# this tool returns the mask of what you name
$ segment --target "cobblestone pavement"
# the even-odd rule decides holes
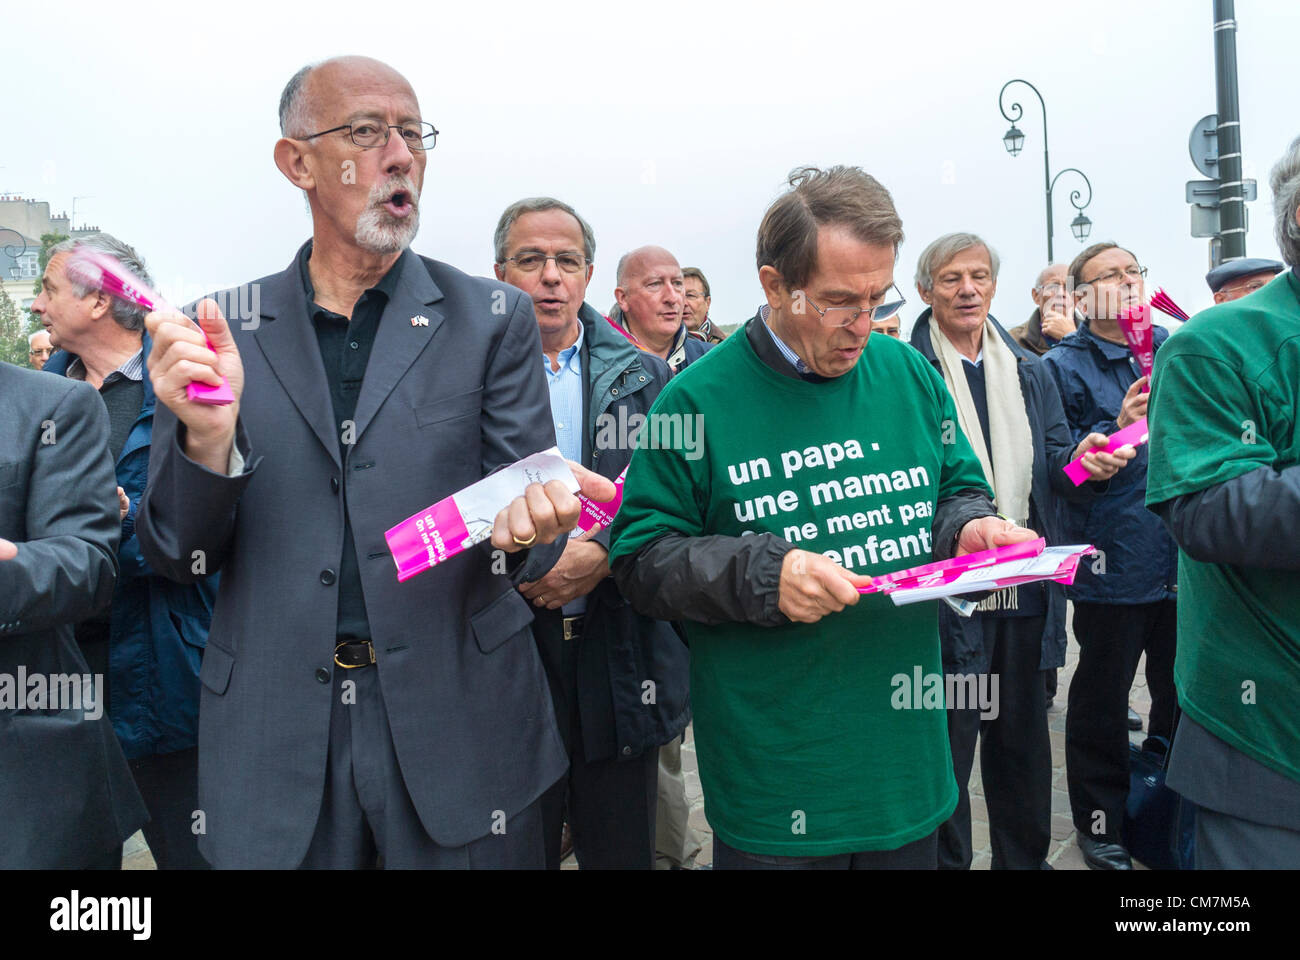
[[[1051,840],[1047,860],[1054,869],[1087,869],[1075,840],[1075,829],[1071,819],[1065,774],[1065,719],[1069,685],[1077,662],[1079,649],[1070,632],[1066,664],[1059,672],[1057,695],[1048,716],[1053,765]],[[692,730],[688,728],[682,751],[682,765],[688,798],[691,803],[690,823],[705,837],[704,846],[696,861],[697,865],[712,865],[712,834],[705,816]],[[972,869],[989,869],[991,862],[988,822],[977,751],[970,784],[974,856]],[[155,863],[141,832],[137,832],[125,843],[123,869],[155,869]],[[1150,707],[1150,697],[1146,687],[1145,656],[1139,665],[1130,697],[1130,705],[1142,716],[1144,731],[1147,725]],[[575,859],[571,855],[563,865],[565,869],[577,869]],[[1146,734],[1136,731],[1130,739],[1139,744]],[[1145,869],[1135,862],[1135,869]]]

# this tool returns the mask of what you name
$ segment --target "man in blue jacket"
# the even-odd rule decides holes
[[[57,353],[46,363],[45,372],[88,382],[97,389],[110,417],[109,452],[115,465],[121,519],[120,573],[110,609],[77,626],[77,640],[93,671],[106,675],[110,719],[152,818],[143,831],[159,868],[206,868],[197,846],[197,748],[198,674],[215,596],[215,577],[186,587],[155,575],[141,555],[135,533],[136,512],[146,486],[155,398],[145,365],[152,342],[143,330],[144,311],[84,284],[65,269],[78,244],[114,258],[146,282],[152,282],[134,249],[105,233],[54,245],[43,279],[43,289],[32,308],[49,331]]]
[[[920,254],[916,274],[917,290],[928,307],[914,325],[910,343],[935,366],[954,398],[962,429],[980,460],[1000,513],[1018,524],[1041,532],[1050,543],[1060,543],[1055,497],[1086,501],[1096,495],[1093,483],[1076,489],[1061,468],[1086,452],[1085,465],[1095,480],[1108,480],[1132,455],[1088,452],[1106,442],[1095,433],[1071,439],[1054,383],[1036,358],[1017,343],[989,314],[999,267],[997,253],[977,235],[956,232],[936,239]],[[987,676],[985,702],[948,705],[949,737],[960,795],[956,811],[939,831],[939,868],[968,869],[972,861],[969,782],[977,739],[981,747],[981,772],[989,816],[993,868],[1036,869],[1043,867],[1050,843],[1051,791],[1051,751],[1045,711],[1045,671],[1065,664],[1065,598],[1060,585],[1043,581],[993,592],[969,618],[957,617],[947,605],[940,607],[940,630],[945,674]]]
[[[658,747],[681,734],[689,720],[689,652],[670,623],[635,614],[612,581],[608,560],[609,530],[604,528],[593,537],[570,537],[556,565],[542,578],[519,587],[535,607],[534,635],[547,675],[558,725],[571,762],[568,773],[542,797],[547,867],[560,867],[561,825],[566,811],[581,868],[653,868],[655,856]],[[594,268],[595,238],[590,226],[568,205],[547,196],[514,202],[501,215],[494,238],[496,276],[530,294],[537,319],[558,447],[565,457],[613,480],[628,466],[639,425],[671,376],[667,362],[634,346],[583,298]]]
[[[1094,869],[1132,869],[1120,834],[1129,787],[1127,698],[1140,657],[1147,652],[1146,675],[1152,703],[1148,733],[1154,737],[1172,738],[1177,708],[1173,679],[1176,629],[1177,549],[1157,516],[1146,510],[1147,448],[1141,445],[1131,465],[1109,484],[1100,498],[1090,503],[1065,505],[1063,519],[1067,538],[1097,545],[1101,556],[1082,566],[1068,594],[1074,603],[1074,632],[1081,654],[1070,688],[1066,726],[1067,779],[1078,842],[1088,866]],[[1143,302],[1145,270],[1132,253],[1112,243],[1096,243],[1080,253],[1068,268],[1085,321],[1042,359],[1056,380],[1073,437],[1092,432],[1111,434],[1146,416],[1148,392],[1116,319],[1120,312]],[[1169,333],[1157,325],[1152,332],[1157,354]]]

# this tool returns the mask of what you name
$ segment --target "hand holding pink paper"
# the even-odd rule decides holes
[[[1149,435],[1147,418],[1143,418],[1109,436],[1107,445],[1103,448],[1103,452],[1112,453],[1126,445],[1137,446],[1148,442]],[[1079,457],[1062,468],[1075,485],[1079,486],[1092,478],[1083,464],[1083,457]]]
[[[139,306],[151,312],[175,310],[170,305],[113,257],[79,245],[71,254],[67,268],[68,273],[84,284],[98,288],[112,296]],[[223,376],[219,386],[194,381],[188,385],[187,394],[190,401],[204,404],[223,405],[232,403],[235,399],[228,382]],[[215,349],[205,333],[206,346],[215,353]]]

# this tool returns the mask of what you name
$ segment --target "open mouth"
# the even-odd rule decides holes
[[[383,202],[383,206],[391,215],[400,219],[409,215],[414,209],[413,197],[408,191],[400,190],[393,193],[388,199]]]

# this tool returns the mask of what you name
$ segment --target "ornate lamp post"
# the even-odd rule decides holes
[[[1065,168],[1052,177],[1048,149],[1046,108],[1041,94],[1034,85],[1023,79],[1013,79],[1004,84],[999,94],[999,108],[1002,114],[1012,125],[1002,139],[1006,150],[1013,157],[1021,153],[1026,135],[1016,126],[1016,121],[1022,118],[1024,110],[1019,102],[1012,102],[1010,108],[1014,115],[1003,105],[1006,88],[1018,83],[1027,86],[1038,98],[1042,109],[1044,144],[1044,165],[1048,262],[1053,262],[1053,217],[1052,194],[1057,181],[1063,174],[1071,172],[1081,177],[1087,190],[1087,199],[1080,203],[1081,191],[1077,189],[1071,191],[1070,201],[1076,210],[1076,216],[1071,223],[1072,234],[1081,243],[1090,235],[1092,222],[1082,211],[1091,203],[1092,191],[1090,181],[1081,171],[1074,167]]]

